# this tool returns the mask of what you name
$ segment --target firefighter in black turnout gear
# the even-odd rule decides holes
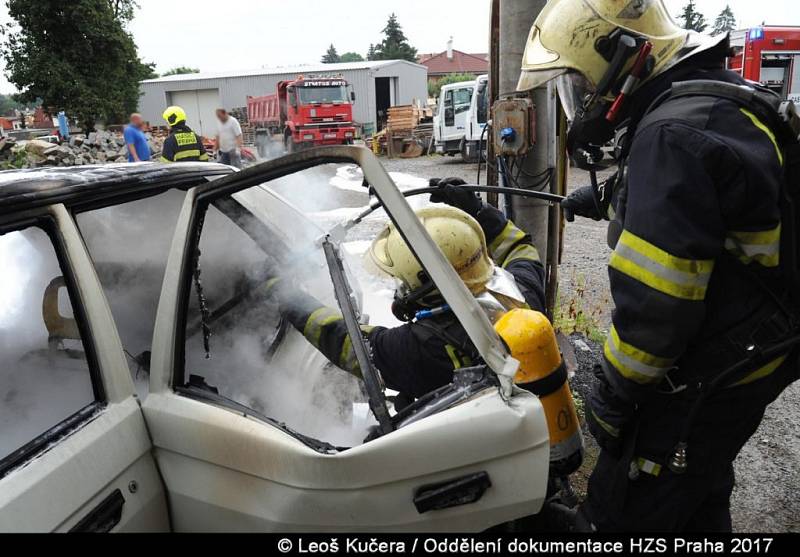
[[[396,409],[452,382],[454,370],[477,364],[478,353],[465,331],[430,281],[394,226],[389,226],[376,239],[370,251],[371,260],[383,271],[395,277],[401,283],[392,310],[396,317],[407,324],[395,328],[361,327],[371,349],[373,360],[387,387],[400,393]],[[530,237],[505,218],[500,211],[483,203],[478,196],[458,188],[465,183],[457,179],[431,181],[441,189],[430,198],[439,204],[420,210],[417,214],[434,240],[487,312],[503,313],[516,307],[528,307],[540,311],[544,308],[544,269]],[[340,310],[327,307],[317,300],[278,278],[268,283],[284,317],[336,366],[359,376],[360,371]]]
[[[729,49],[727,37],[705,37],[677,28],[660,0],[627,4],[612,0],[562,0],[550,2],[535,22],[523,63],[520,90],[530,90],[554,78],[571,125],[568,144],[575,160],[590,164],[599,146],[621,135],[619,170],[608,182],[579,190],[564,203],[565,214],[610,220],[609,243],[614,251],[609,264],[611,289],[616,308],[604,352],[605,357],[585,412],[589,427],[602,449],[577,521],[579,529],[609,531],[731,531],[729,500],[734,484],[733,460],[760,424],[766,408],[798,375],[797,205],[798,167],[797,127],[791,129],[793,107],[723,68]]]
[[[187,115],[181,107],[171,106],[164,112],[163,117],[170,126],[170,133],[164,143],[162,151],[161,162],[208,162],[209,158],[201,139],[186,123]]]

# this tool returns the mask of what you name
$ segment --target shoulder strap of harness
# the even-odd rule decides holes
[[[800,308],[800,119],[795,104],[791,101],[784,101],[775,93],[757,84],[742,85],[712,80],[693,80],[674,83],[670,89],[655,99],[644,115],[649,114],[668,101],[680,98],[702,96],[726,99],[752,112],[772,130],[784,155],[784,187],[781,196],[782,229],[780,261],[787,289],[796,306]]]

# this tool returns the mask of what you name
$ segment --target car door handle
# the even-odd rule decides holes
[[[121,520],[123,507],[125,500],[120,489],[117,489],[105,499],[93,510],[76,524],[70,531],[70,533],[106,533],[111,531]]]
[[[414,497],[414,504],[420,515],[430,511],[439,510],[475,503],[479,501],[492,484],[487,472],[484,471],[441,483],[422,487],[417,490]]]

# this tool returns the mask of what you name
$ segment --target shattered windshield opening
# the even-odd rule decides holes
[[[392,304],[397,281],[379,270],[367,255],[370,245],[390,221],[382,208],[364,215],[365,207],[372,202],[360,167],[350,164],[326,164],[212,200],[206,209],[198,239],[197,259],[193,262],[186,329],[184,378],[181,385],[233,402],[237,407],[253,408],[252,417],[266,416],[290,430],[337,447],[353,447],[391,430],[396,419],[377,421],[382,405],[387,416],[396,416],[394,387],[382,385],[383,372],[371,382],[362,372],[375,365],[373,347],[353,343],[352,326],[361,327],[365,340],[374,329],[389,330],[404,325],[393,313]],[[427,181],[403,174],[392,174],[401,189],[418,189],[427,185]],[[410,198],[411,205],[418,209],[430,204],[428,194]],[[342,223],[360,217],[343,237],[336,233]],[[337,262],[341,262],[345,286],[335,287]],[[364,356],[371,365],[363,366],[359,358]]]

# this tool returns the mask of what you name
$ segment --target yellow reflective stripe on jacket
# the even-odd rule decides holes
[[[504,229],[492,243],[489,248],[490,254],[495,263],[500,264],[505,260],[507,255],[517,243],[525,238],[525,233],[519,229],[509,220]]]
[[[339,359],[338,366],[343,369],[350,372],[354,375],[360,378],[361,374],[360,366],[354,351],[351,337],[347,335],[344,340]],[[374,327],[368,326],[362,326],[361,329],[364,334],[368,334],[374,330]]]
[[[520,260],[528,260],[537,262],[541,261],[538,250],[533,246],[529,244],[522,244],[513,249],[509,255],[505,259],[502,266],[505,268],[513,262]]]
[[[783,165],[784,161],[782,152],[778,143],[775,135],[771,129],[767,126],[751,112],[741,107],[740,111],[751,120],[754,125],[768,136],[775,148],[780,164]]]
[[[170,163],[175,162],[161,155],[160,162]]]
[[[656,477],[660,475],[662,469],[661,465],[647,459],[643,458],[636,458],[636,466],[640,471]]]
[[[598,416],[594,410],[590,409],[593,418],[607,433],[613,437],[618,438],[620,437],[620,430],[617,428],[609,424]]]
[[[789,355],[787,354],[773,361],[752,373],[742,380],[732,386],[740,386],[749,384],[766,377],[770,375],[774,372],[787,360]]]
[[[613,325],[604,349],[605,356],[612,365],[626,378],[639,384],[652,384],[660,382],[669,370],[674,367],[676,359],[658,357],[621,340],[616,329]]]
[[[622,234],[610,262],[610,267],[640,282],[653,289],[680,299],[699,301],[704,299],[714,266],[714,260],[691,260],[674,256],[626,230]]]
[[[464,367],[468,367],[472,365],[472,361],[470,357],[466,356],[459,356],[458,350],[453,346],[449,344],[444,346],[453,366],[454,370],[458,370]]]
[[[780,224],[775,228],[766,231],[750,232],[730,232],[725,244],[726,249],[739,259],[742,263],[749,264],[755,262],[770,268],[778,267],[780,262],[781,226]]]
[[[320,348],[320,341],[323,328],[333,323],[343,320],[341,313],[330,308],[323,307],[313,312],[307,321],[303,333],[304,337],[316,347]]]
[[[180,151],[175,154],[175,161],[177,161],[188,158],[202,158],[202,152],[198,149],[193,150]],[[207,159],[207,153],[206,156]]]

